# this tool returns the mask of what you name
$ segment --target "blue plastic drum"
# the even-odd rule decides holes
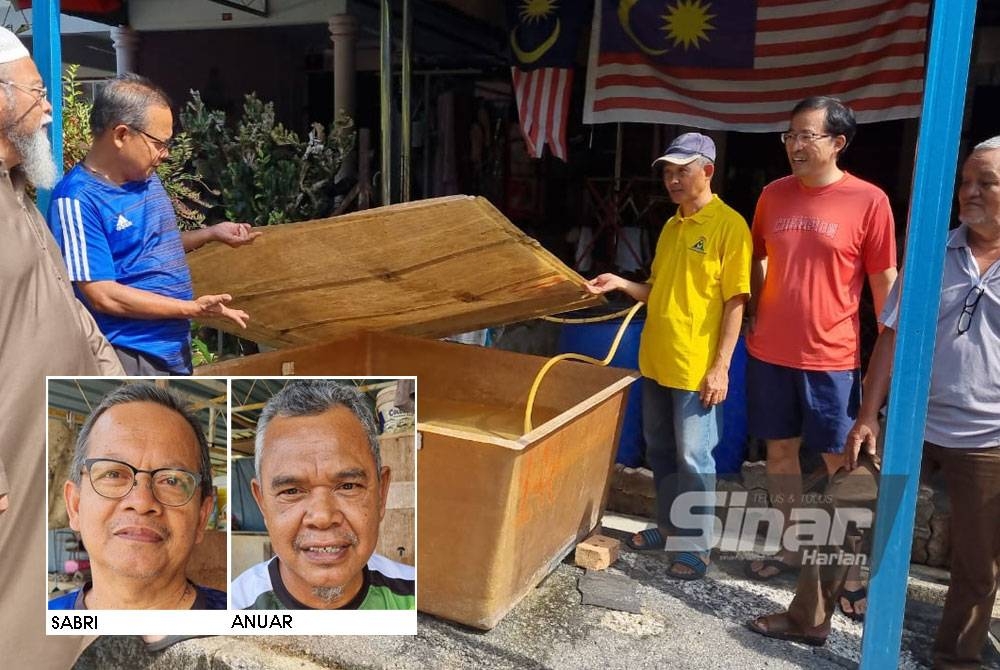
[[[723,411],[723,434],[719,444],[713,452],[716,463],[716,470],[718,475],[727,475],[739,473],[746,456],[747,448],[748,428],[746,394],[746,375],[747,353],[744,339],[741,335],[735,348],[730,367],[727,398],[722,405]]]
[[[744,340],[740,336],[735,349],[730,369],[730,382],[727,399],[723,404],[723,436],[713,453],[719,475],[739,473],[746,453],[747,429],[745,374],[747,356]],[[559,353],[578,353],[601,359],[605,357],[621,324],[622,318],[609,321],[562,325],[558,346]],[[637,382],[630,387],[616,459],[617,462],[632,467],[643,465],[644,444],[642,428],[642,384]],[[638,369],[638,348],[644,320],[637,317],[629,324],[618,350],[610,365],[617,367]]]
[[[601,359],[606,356],[623,319],[619,318],[611,321],[562,325],[558,346],[559,353],[577,353]],[[616,459],[620,463],[636,468],[642,464],[644,443],[642,435],[641,400],[642,384],[637,382],[630,386]],[[638,369],[638,354],[640,335],[645,321],[637,316],[630,323],[623,337],[618,350],[610,365],[615,367]]]

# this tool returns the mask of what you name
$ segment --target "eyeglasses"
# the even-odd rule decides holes
[[[172,138],[165,140],[156,137],[141,129],[134,126],[128,125],[127,127],[133,131],[138,133],[150,140],[153,144],[154,148],[161,152],[169,152],[172,144]]]
[[[793,132],[784,132],[780,134],[780,139],[783,144],[787,144],[798,141],[804,144],[811,144],[822,138],[832,137],[834,135],[828,134],[817,134],[810,132],[795,133]]]
[[[958,322],[957,331],[959,335],[966,333],[971,328],[971,320],[982,296],[985,291],[984,287],[978,286],[974,286],[968,293],[965,299],[963,309]]]
[[[39,102],[43,99],[47,98],[48,92],[47,88],[44,86],[33,86],[7,80],[0,80],[0,84],[10,86],[34,97]]]
[[[152,492],[155,499],[162,504],[173,507],[183,506],[193,497],[203,475],[176,468],[160,468],[153,470],[141,470],[125,462],[113,459],[86,459],[84,464],[94,491],[103,497],[111,499],[120,499],[126,497],[137,484],[137,474],[144,473],[150,475]]]

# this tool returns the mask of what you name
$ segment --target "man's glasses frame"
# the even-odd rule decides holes
[[[834,135],[828,133],[826,134],[817,134],[809,132],[797,133],[788,131],[780,133],[779,137],[782,144],[787,144],[794,139],[804,144],[811,144],[822,138],[834,137]]]
[[[133,131],[142,135],[152,142],[155,149],[160,152],[169,152],[172,146],[173,138],[165,140],[159,138],[135,126],[126,124],[126,127]]]
[[[154,498],[162,504],[171,507],[180,507],[186,505],[194,496],[203,480],[202,474],[192,472],[179,468],[172,468],[168,467],[151,470],[145,470],[139,469],[129,463],[120,460],[107,458],[91,458],[84,461],[85,470],[92,487],[97,494],[107,499],[118,500],[126,498],[138,484],[137,475],[142,473],[149,474],[151,479],[150,487]],[[93,466],[100,463],[113,463],[124,466],[131,471],[131,483],[121,495],[114,496],[103,493],[93,478]],[[179,476],[190,478],[191,485],[189,494],[183,502],[169,502],[162,500],[155,484],[158,473],[174,473]]]
[[[37,102],[47,98],[48,94],[48,89],[44,86],[34,86],[8,80],[0,80],[0,84],[12,87],[34,97]]]
[[[957,332],[960,336],[965,333],[970,329],[973,316],[985,291],[984,286],[973,286],[967,294],[964,303],[957,325]]]

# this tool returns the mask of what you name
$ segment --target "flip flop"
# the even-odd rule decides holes
[[[864,586],[856,590],[843,590],[838,597],[837,602],[838,608],[843,615],[854,621],[860,622],[864,622],[864,613],[859,613],[853,610],[855,604],[860,601],[867,599],[867,590]],[[852,608],[851,612],[846,611],[842,603],[845,599]]]
[[[765,637],[787,641],[801,643],[816,647],[823,646],[829,633],[828,629],[824,630],[824,627],[820,626],[804,631],[798,628],[786,613],[777,613],[772,615],[762,616],[747,623],[746,627],[750,630]]]
[[[745,564],[745,574],[749,579],[757,581],[769,581],[784,573],[795,570],[797,568],[777,559],[764,559],[757,561],[750,561]],[[757,572],[752,569],[753,562],[759,562],[763,565]],[[768,575],[760,574],[769,567],[778,571]]]
[[[173,645],[179,642],[196,638],[210,637],[207,635],[166,635],[163,639],[153,642],[144,642],[145,648],[147,652],[158,652],[164,650]]]
[[[644,530],[626,539],[626,545],[631,549],[635,551],[646,551],[661,550],[665,548],[666,541],[659,529],[654,527],[649,529]],[[634,540],[637,535],[642,539],[642,544],[636,544]]]
[[[702,558],[703,554],[692,552],[682,552],[675,555],[671,564],[667,571],[667,575],[673,578],[688,581],[693,581],[698,580],[704,577],[707,571],[708,565]],[[684,566],[690,568],[693,572],[679,572],[675,570],[675,566]]]

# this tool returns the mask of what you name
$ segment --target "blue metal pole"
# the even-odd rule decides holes
[[[49,129],[49,137],[58,172],[62,174],[63,160],[62,69],[59,0],[33,0],[32,12],[33,57],[49,93],[53,119]],[[38,207],[43,214],[47,212],[51,191],[39,189],[37,199]]]
[[[861,670],[881,670],[898,665],[921,456],[945,246],[955,180],[958,146],[965,100],[977,0],[936,0],[933,4],[929,51],[909,220],[900,309],[888,413],[887,432],[873,549],[874,572],[870,586],[862,649]]]

